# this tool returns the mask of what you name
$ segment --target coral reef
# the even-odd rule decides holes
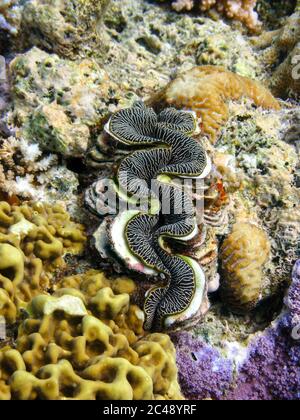
[[[227,18],[236,20],[247,26],[250,30],[255,31],[260,28],[260,24],[258,16],[254,9],[256,5],[257,1],[255,0],[202,0],[199,2],[195,0],[176,0],[172,2],[172,8],[178,12],[186,10],[189,11],[193,9],[197,10],[201,13],[209,11],[213,9],[222,14]],[[161,1],[166,1],[164,0],[158,0]]]
[[[231,234],[224,240],[220,253],[222,265],[221,288],[222,298],[233,312],[244,313],[253,309],[257,304],[261,296],[263,280],[262,281],[263,273],[262,272],[264,264],[266,263],[270,253],[270,243],[264,231],[257,227],[249,223],[238,223],[233,226]]]
[[[237,191],[231,194],[232,208],[232,216],[235,221],[244,222],[249,220],[262,226],[267,233],[271,243],[271,254],[264,277],[263,296],[275,294],[283,287],[287,287],[290,280],[291,268],[300,255],[299,231],[300,227],[299,208],[300,191],[297,182],[297,170],[299,162],[299,156],[295,147],[297,136],[297,121],[295,111],[289,110],[265,112],[233,105],[230,112],[232,116],[222,132],[217,148],[221,154],[217,160],[217,164],[225,177],[224,182],[227,190],[235,179],[239,178],[239,186]],[[218,162],[233,162],[224,168]]]
[[[258,58],[253,52],[253,49],[251,45],[238,31],[234,31],[229,27],[223,27],[218,30],[213,30],[211,34],[205,26],[199,36],[199,45],[196,52],[196,63],[199,65],[212,65],[221,66],[232,72],[248,78],[255,79],[260,79],[262,70]]]
[[[292,284],[288,292],[285,300],[286,306],[286,311],[273,326],[251,343],[249,347],[249,357],[241,369],[238,378],[235,389],[229,394],[229,398],[233,399],[264,400],[299,400],[300,380],[299,372],[300,366],[300,358],[299,335],[295,335],[295,326],[299,328],[300,312],[299,303],[300,299],[299,278],[299,260],[294,267],[292,279]]]
[[[46,192],[37,190],[36,186],[41,186],[43,183],[40,177],[42,175],[46,176],[49,172],[57,163],[57,156],[49,154],[43,154],[38,145],[33,143],[31,144],[23,139],[19,140],[12,136],[5,139],[0,139],[1,144],[0,157],[0,190],[10,195],[16,195],[25,198],[41,198]]]
[[[180,75],[163,90],[154,95],[149,101],[149,104],[159,108],[165,104],[174,106],[180,109],[190,109],[196,112],[198,117],[201,118],[202,126],[204,133],[208,135],[213,143],[215,142],[221,127],[225,124],[229,116],[227,101],[232,100],[239,100],[243,98],[250,98],[257,106],[269,109],[279,109],[280,105],[268,90],[264,86],[257,82],[229,72],[222,68],[215,66],[200,66],[192,69]]]
[[[55,270],[64,266],[63,256],[67,254],[76,255],[82,253],[86,239],[83,226],[73,222],[63,208],[57,205],[53,206],[38,203],[34,204],[11,205],[3,201],[0,205],[0,242],[1,264],[0,314],[10,323],[15,322],[20,315],[20,311],[25,308],[27,303],[32,297],[49,289],[52,276]]]
[[[30,141],[35,141],[44,149],[60,153],[66,156],[82,156],[88,147],[90,139],[90,131],[107,117],[110,104],[114,104],[117,96],[117,86],[109,80],[107,73],[94,61],[87,59],[77,63],[61,59],[57,56],[49,54],[38,49],[34,48],[24,54],[18,56],[11,62],[10,69],[12,84],[12,90],[14,97],[14,107],[11,119],[20,129],[22,136]]]
[[[143,315],[138,307],[130,304],[129,294],[114,293],[107,278],[102,273],[94,271],[64,279],[57,286],[54,296],[41,295],[34,298],[27,307],[28,318],[21,324],[15,349],[6,346],[0,352],[1,399],[19,399],[23,400],[46,399],[54,400],[67,399],[103,399],[107,400],[178,399],[182,398],[177,380],[177,370],[175,360],[175,351],[169,337],[161,334],[152,334],[145,337],[142,327]],[[122,288],[121,283],[128,287],[128,280],[113,280],[114,290]]]
[[[268,67],[273,69],[272,76],[269,82],[270,88],[277,97],[281,97],[285,99],[289,97],[300,98],[300,73],[299,66],[300,44],[300,11],[297,11],[287,19],[285,25],[280,29],[269,32],[265,32],[260,36],[251,40],[259,53],[260,60]]]
[[[74,0],[70,2],[62,0],[29,0],[24,8],[22,19],[22,28],[24,39],[25,47],[36,46],[41,48],[47,51],[51,51],[62,56],[70,58],[77,57],[83,48],[86,57],[90,50],[103,47],[103,38],[101,30],[101,25],[107,8],[111,0]]]
[[[300,381],[299,370],[300,366],[299,339],[293,339],[293,331],[300,318],[299,296],[299,260],[293,271],[293,281],[285,300],[286,306],[285,310],[273,324],[273,325],[264,332],[252,336],[248,345],[243,346],[238,343],[223,341],[223,348],[221,353],[200,338],[195,337],[185,332],[177,333],[172,337],[177,351],[177,360],[180,382],[186,398],[192,399],[261,400],[299,400]]]
[[[172,255],[163,244],[163,239],[167,237],[183,243],[193,240],[198,233],[195,208],[192,197],[180,186],[172,185],[172,178],[178,177],[192,179],[203,179],[209,175],[212,165],[210,159],[202,146],[189,136],[196,131],[196,121],[192,113],[180,112],[172,108],[163,110],[158,116],[151,108],[147,108],[143,103],[138,102],[131,108],[120,111],[113,115],[106,126],[107,133],[119,143],[135,149],[144,145],[145,151],[137,151],[124,158],[119,165],[116,176],[118,181],[115,190],[119,189],[119,196],[123,197],[128,194],[133,205],[130,210],[120,210],[107,229],[107,240],[110,244],[112,259],[121,259],[127,268],[147,275],[159,277],[166,283],[162,286],[156,286],[147,292],[144,307],[146,318],[145,325],[147,329],[172,329],[202,314],[206,283],[202,268],[196,261],[189,257],[178,254]],[[102,178],[86,192],[86,204],[95,214],[102,207],[103,197],[101,193]],[[152,204],[148,212],[143,203],[147,205],[150,198]],[[164,208],[167,196],[169,199],[168,208]],[[141,202],[138,206],[133,207],[137,199]],[[103,233],[98,240],[104,241]],[[103,212],[98,216],[104,216]]]
[[[182,332],[171,337],[175,345],[177,354],[177,361],[179,372],[179,379],[181,386],[184,391],[185,397],[190,400],[199,400],[210,399],[217,400],[222,399],[223,395],[229,390],[234,377],[234,367],[232,361],[222,356],[218,351],[201,340],[193,337],[189,332]]]

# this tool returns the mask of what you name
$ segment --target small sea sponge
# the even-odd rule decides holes
[[[278,101],[272,96],[271,92],[260,83],[228,71],[221,67],[215,66],[201,66],[195,67],[180,75],[173,81],[167,85],[165,89],[159,92],[148,100],[149,104],[159,109],[167,105],[172,105],[179,109],[189,109],[195,111],[197,115],[202,121],[202,127],[205,134],[208,135],[213,143],[217,140],[218,134],[221,128],[227,121],[229,117],[229,112],[227,102],[231,100],[235,101],[243,98],[247,98],[253,101],[256,106],[268,109],[281,109]]]
[[[226,238],[222,246],[220,255],[222,266],[221,292],[223,300],[232,312],[244,314],[254,309],[260,299],[263,282],[263,268],[270,254],[270,244],[268,238],[263,230],[249,223],[236,223],[233,227],[232,233]]]
[[[0,206],[0,315],[4,316],[8,323],[15,322],[20,310],[35,296],[41,293],[49,287],[52,274],[56,269],[64,265],[63,258],[65,254],[77,255],[82,253],[86,239],[83,226],[72,222],[68,213],[60,206],[43,205],[39,203],[29,203],[18,206],[12,206],[3,201]]]

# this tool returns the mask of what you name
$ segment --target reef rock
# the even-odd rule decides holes
[[[90,130],[102,122],[108,114],[110,105],[115,104],[117,93],[117,86],[109,80],[107,73],[93,61],[87,59],[77,63],[61,59],[55,55],[48,54],[34,47],[28,52],[15,58],[10,65],[14,103],[13,118],[21,128],[22,133],[25,138],[35,141],[44,149],[61,153],[66,156],[82,156],[87,149],[90,136]]]
[[[266,67],[272,69],[272,76],[269,82],[270,88],[275,95],[285,99],[289,97],[300,98],[300,62],[299,58],[300,54],[300,11],[298,10],[286,20],[285,25],[280,29],[269,32],[265,32],[260,36],[251,40],[259,54],[259,57]]]
[[[51,51],[61,56],[71,58],[77,56],[83,48],[85,55],[92,49],[103,48],[103,35],[101,27],[105,12],[111,0],[76,0],[71,2],[64,0],[31,0],[25,5],[22,16],[22,34],[23,42],[25,47],[37,46],[47,51]]]

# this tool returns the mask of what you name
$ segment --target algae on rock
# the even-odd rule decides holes
[[[21,127],[22,134],[25,138],[37,141],[44,149],[61,153],[66,156],[82,156],[87,149],[90,137],[90,129],[100,125],[107,116],[111,107],[118,103],[118,88],[116,84],[111,82],[107,74],[95,61],[86,59],[78,63],[61,59],[56,55],[51,55],[37,48],[33,48],[26,53],[18,56],[11,62],[10,69],[12,82],[13,102],[13,113],[12,118],[15,123]]]
[[[103,49],[105,44],[101,27],[106,10],[109,6],[110,0],[31,0],[25,5],[23,13],[22,20],[23,42],[25,47],[36,46],[64,57],[74,58],[81,54],[86,56],[90,55],[93,49]]]

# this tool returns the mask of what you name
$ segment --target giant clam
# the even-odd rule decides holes
[[[129,269],[154,278],[157,284],[147,292],[144,307],[146,320],[144,328],[157,330],[174,328],[199,314],[203,301],[207,307],[206,292],[207,287],[204,271],[197,261],[190,257],[173,253],[167,245],[165,240],[183,243],[193,240],[199,233],[195,206],[192,194],[188,194],[180,181],[187,179],[203,179],[209,175],[212,167],[211,161],[201,144],[191,137],[197,127],[197,118],[192,112],[180,111],[170,108],[163,110],[159,115],[139,101],[131,108],[124,109],[112,115],[105,129],[109,136],[117,142],[117,147],[126,150],[128,154],[119,161],[114,176],[109,182],[113,190],[118,194],[119,202],[118,214],[104,219],[96,235],[96,246],[103,258],[110,258],[116,264],[123,264]],[[101,178],[86,191],[85,203],[95,213],[101,213],[106,195]]]

